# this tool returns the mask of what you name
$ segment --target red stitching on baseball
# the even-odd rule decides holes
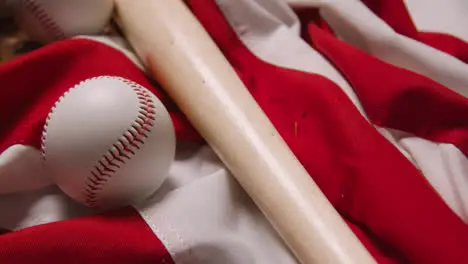
[[[101,190],[103,186],[101,185],[90,185],[86,187],[87,189],[88,190],[92,192],[98,191]]]
[[[136,132],[131,129],[128,132],[131,134],[134,139],[135,144],[136,143],[138,143],[142,144],[144,142],[139,138],[140,134],[141,133]],[[136,125],[134,124],[133,124],[132,126],[133,130]],[[139,146],[135,146],[138,148],[139,150]],[[145,134],[144,136],[146,136]]]
[[[99,160],[99,163],[104,171],[106,172],[115,173],[116,171],[110,168],[105,162],[101,160],[100,162]]]
[[[133,138],[129,136],[125,133],[124,135],[123,133],[123,137],[120,141],[123,147],[123,151],[124,151],[133,155],[135,155],[135,151],[130,147],[135,146],[137,145],[133,144],[130,144],[133,142]],[[123,140],[124,139],[126,140]]]
[[[87,179],[84,190],[85,202],[89,207],[94,207],[99,205],[98,193],[104,188],[106,182],[110,180],[117,169],[110,168],[112,167],[121,168],[119,167],[127,162],[141,147],[148,135],[142,132],[142,130],[149,132],[152,130],[149,128],[154,126],[155,116],[155,106],[150,95],[146,89],[134,83],[122,78],[117,78],[134,89],[137,95],[139,103],[139,114],[134,122],[121,137],[104,156],[98,163],[101,166],[95,166],[93,171],[91,172],[92,176]]]
[[[24,0],[25,6],[38,21],[47,29],[52,33],[53,37],[57,40],[65,38],[65,34],[58,24],[54,21],[43,7],[38,3],[34,0]]]
[[[124,157],[128,159],[130,159],[130,155],[129,157],[126,153],[126,150],[124,146],[125,143],[124,143],[122,139],[118,139],[118,143],[120,144],[114,144],[114,147],[118,150],[118,154],[120,157]]]
[[[100,185],[101,181],[97,178],[100,176],[95,175],[94,172],[92,172],[93,176],[88,179],[93,182],[94,185]]]
[[[124,160],[120,157],[122,156],[117,155],[119,154],[119,151],[112,148],[110,152],[111,156],[112,156],[112,160],[115,160],[121,163],[124,163]],[[117,151],[117,153],[115,152]]]
[[[107,163],[111,166],[113,166],[117,168],[118,170],[120,167],[120,165],[116,163],[115,162],[114,158],[109,158],[109,157],[105,155],[104,158],[105,158]]]

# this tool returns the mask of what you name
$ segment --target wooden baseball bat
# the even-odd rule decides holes
[[[198,21],[181,0],[116,0],[116,20],[137,54],[149,70],[219,156],[237,180],[262,211],[301,263],[340,263],[353,264],[376,263],[350,230],[290,150],[259,106],[257,104],[216,45]]]

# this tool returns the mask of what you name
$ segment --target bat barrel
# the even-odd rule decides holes
[[[269,220],[301,263],[339,263],[354,264],[375,263],[373,259],[350,230],[288,147],[264,113],[257,104],[216,45],[211,39],[202,26],[182,1],[134,0],[115,0],[117,8],[117,21],[139,57],[149,70],[219,156],[237,180]]]

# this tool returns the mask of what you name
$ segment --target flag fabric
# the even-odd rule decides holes
[[[468,165],[467,125],[466,58],[468,34],[467,28],[445,21],[466,19],[462,10],[450,7],[462,1],[451,0],[438,25],[429,16],[427,0],[332,1],[294,10],[281,0],[185,0],[187,5],[216,43],[240,78],[296,156],[351,229],[378,263],[468,263],[464,248],[468,241],[468,180],[466,176]],[[0,66],[0,178],[7,172],[9,177],[47,176],[34,159],[39,158],[40,138],[47,113],[53,104],[66,90],[85,79],[103,75],[123,77],[149,88],[163,103],[170,113],[177,135],[177,154],[166,182],[151,198],[140,204],[104,211],[86,208],[69,199],[55,186],[0,195],[0,263],[214,263],[276,263],[280,264],[298,263],[263,215],[161,87],[145,73],[144,69],[122,40],[107,37],[83,36],[48,45]],[[25,168],[17,171],[18,164]]]
[[[417,28],[410,13],[403,0],[392,1],[378,0],[364,0],[363,2],[365,5],[398,33],[426,44],[441,51],[445,52],[457,58],[466,63],[468,59],[468,46],[463,39],[446,32],[436,32],[432,29]],[[425,3],[422,1],[411,1],[406,1],[409,7],[413,6],[415,11],[416,19],[422,19],[432,24],[431,20],[438,20],[432,18],[439,13],[441,18],[446,21],[439,21],[439,25],[435,25],[437,29],[448,23],[452,24],[459,18],[467,4],[462,1],[454,1],[442,5],[436,2],[431,4],[437,5],[438,12],[424,12],[424,8],[420,7]],[[467,29],[462,25],[455,24],[454,30],[463,33]],[[454,15],[454,18],[449,16]]]

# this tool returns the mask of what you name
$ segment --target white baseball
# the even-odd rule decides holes
[[[175,154],[175,132],[169,114],[158,98],[145,88],[133,82],[119,77],[102,76],[83,81],[72,88],[58,100],[50,112],[43,130],[42,147],[44,163],[52,178],[59,187],[72,198],[90,207],[109,207],[128,204],[144,200],[158,189],[166,178]]]
[[[101,33],[110,20],[113,9],[113,0],[6,0],[12,11],[19,27],[32,39],[46,44],[55,41],[79,35],[88,35]]]

